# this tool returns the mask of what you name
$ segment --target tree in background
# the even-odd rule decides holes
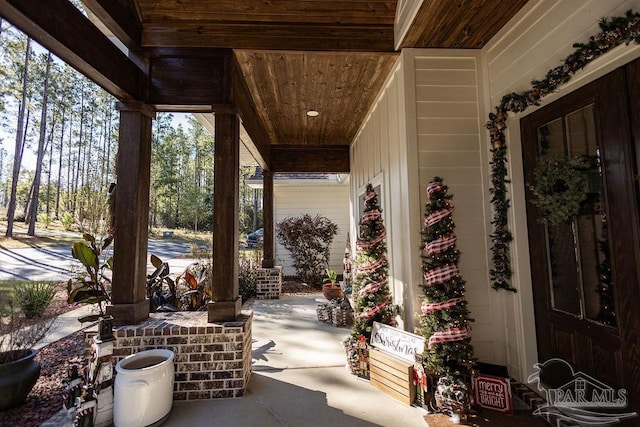
[[[365,198],[364,212],[360,221],[360,235],[358,241],[353,279],[354,313],[354,324],[352,328],[352,336],[354,340],[363,335],[369,341],[374,321],[390,325],[394,324],[393,313],[388,283],[388,266],[386,244],[385,240],[386,234],[377,195],[371,184],[367,184]]]
[[[421,309],[420,323],[421,327],[417,332],[427,339],[428,345],[423,355],[425,371],[439,377],[436,393],[436,401],[441,411],[449,414],[467,412],[473,361],[473,348],[471,344],[469,321],[471,321],[465,298],[465,283],[458,270],[459,254],[456,245],[455,225],[452,218],[454,207],[450,202],[452,196],[447,194],[448,188],[438,176],[427,187],[428,200],[425,205],[422,261],[424,282],[421,286],[424,292],[424,299]],[[457,408],[452,410],[451,404]]]

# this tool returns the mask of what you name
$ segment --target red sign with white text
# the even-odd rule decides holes
[[[474,377],[473,382],[475,405],[479,407],[492,410],[503,413],[512,414],[513,408],[509,377],[505,378],[481,374]]]

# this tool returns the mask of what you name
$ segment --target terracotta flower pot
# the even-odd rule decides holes
[[[343,299],[344,297],[343,291],[338,283],[327,283],[323,285],[322,290],[323,294],[328,300],[339,299]]]
[[[40,375],[41,367],[39,363],[34,360],[36,354],[36,350],[26,350],[23,355],[16,360],[6,363],[0,364],[0,412],[17,406],[23,402],[35,384]]]

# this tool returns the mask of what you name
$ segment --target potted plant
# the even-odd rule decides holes
[[[2,315],[0,322],[0,412],[17,406],[24,401],[39,377],[41,368],[39,364],[34,358],[37,353],[33,348],[46,334],[55,320],[55,317],[44,319],[37,318],[33,321],[26,318],[24,314],[18,311],[12,298],[8,298],[0,304]]]
[[[328,277],[324,279],[324,283],[322,289],[323,295],[329,300],[339,299],[343,299],[344,295],[340,285],[337,280],[337,273],[333,270],[327,267],[325,270],[327,276]]]

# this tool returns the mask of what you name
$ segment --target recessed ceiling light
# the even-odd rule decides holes
[[[311,117],[315,117],[319,115],[319,112],[315,110],[310,110],[306,112],[307,116]]]

